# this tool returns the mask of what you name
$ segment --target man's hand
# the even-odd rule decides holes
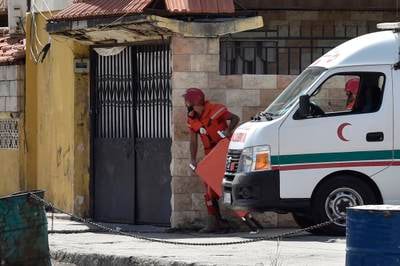
[[[230,121],[228,128],[227,128],[224,133],[227,138],[231,137],[233,134],[234,130],[238,124],[240,120],[240,118],[236,115],[232,113],[230,113],[230,115],[228,119],[226,119]]]
[[[224,131],[223,134],[224,134],[226,138],[230,138],[232,136],[233,132],[228,129]]]
[[[197,167],[197,163],[196,160],[197,156],[198,140],[197,134],[192,131],[190,131],[190,148],[191,160],[190,164],[194,166],[195,167]],[[194,171],[193,168],[192,170]]]
[[[194,173],[197,166],[197,162],[195,160],[191,160],[191,162],[189,166],[192,170]]]

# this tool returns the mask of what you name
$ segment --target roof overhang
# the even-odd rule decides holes
[[[123,17],[117,20],[114,18],[94,18],[85,20],[69,21],[52,21],[47,24],[47,30],[50,34],[57,35],[61,35],[76,39],[78,41],[90,44],[115,43],[122,43],[166,38],[170,36],[177,35],[188,37],[216,37],[239,32],[251,30],[263,27],[263,18],[259,16],[244,18],[223,18],[205,22],[189,22],[152,15],[139,14]]]

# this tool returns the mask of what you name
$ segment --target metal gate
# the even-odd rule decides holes
[[[114,47],[118,54],[105,56],[99,55],[101,48],[93,48],[91,58],[91,69],[92,151],[92,160],[93,172],[92,177],[93,213],[94,218],[99,221],[144,224],[169,224],[171,211],[170,201],[171,195],[170,183],[171,179],[170,168],[171,156],[170,119],[171,114],[170,53],[168,42],[155,44],[137,45],[125,47]]]

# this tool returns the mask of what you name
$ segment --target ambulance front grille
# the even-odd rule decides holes
[[[226,161],[225,176],[225,180],[231,182],[232,182],[237,171],[238,165],[242,150],[228,150],[227,160]]]

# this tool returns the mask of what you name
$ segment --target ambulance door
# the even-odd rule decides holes
[[[391,71],[390,66],[370,66],[334,69],[328,72],[325,79],[317,84],[309,93],[310,97],[311,113],[306,118],[299,115],[298,106],[294,109],[282,124],[279,131],[279,150],[280,190],[281,198],[310,198],[315,187],[321,179],[332,173],[343,170],[352,170],[373,176],[392,164],[393,156],[393,103]]]

